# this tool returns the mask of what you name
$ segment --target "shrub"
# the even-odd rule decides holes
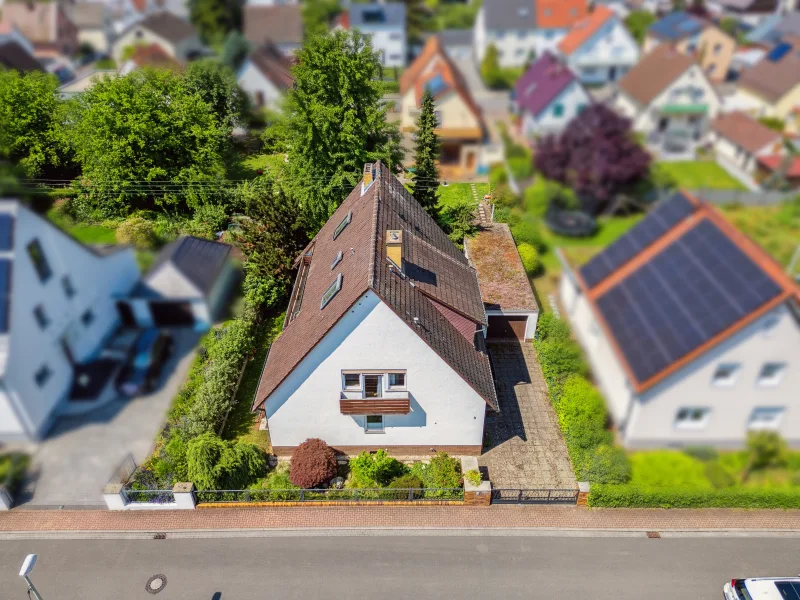
[[[584,449],[592,449],[601,444],[609,443],[611,435],[606,429],[606,409],[601,395],[585,378],[578,376],[571,376],[564,384],[560,398],[555,406],[559,424],[568,444]]]
[[[537,324],[537,338],[541,341],[559,341],[568,342],[572,341],[571,336],[571,331],[567,322],[557,317],[551,312],[543,312],[539,317]]]
[[[545,216],[551,203],[555,203],[566,209],[575,209],[579,208],[579,202],[574,192],[570,188],[561,185],[557,182],[548,180],[543,177],[538,176],[532,185],[525,189],[524,194],[524,202],[526,210],[531,214],[541,218]]]
[[[390,481],[402,476],[408,471],[404,464],[387,454],[386,450],[380,449],[374,454],[365,451],[356,457],[350,459],[349,463],[350,473],[350,487],[359,488],[379,488],[388,485]]]
[[[464,480],[474,486],[478,486],[481,484],[482,478],[480,471],[476,469],[472,469],[464,473]]]
[[[800,509],[800,488],[753,488],[737,486],[716,490],[689,488],[678,486],[666,488],[652,488],[633,484],[617,485],[596,484],[592,486],[588,501],[589,505],[595,507],[658,508],[725,508]]]
[[[780,466],[785,464],[786,444],[777,432],[764,430],[762,431],[753,431],[748,434],[747,441],[747,448],[750,454],[750,469],[760,469],[773,466]]]
[[[116,238],[119,243],[130,244],[139,249],[149,249],[156,243],[156,237],[153,222],[138,214],[134,214],[121,223],[116,230]]]
[[[556,401],[560,392],[560,385],[569,375],[578,375],[585,376],[588,372],[588,367],[584,361],[582,352],[577,343],[572,340],[553,340],[535,341],[534,345],[546,380],[551,390],[551,398]]]
[[[633,468],[633,476],[631,482],[644,487],[679,487],[711,490],[711,483],[706,476],[706,465],[699,460],[677,450],[656,450],[633,453],[630,458]]]
[[[727,488],[733,486],[736,482],[732,474],[720,464],[717,462],[710,462],[705,465],[705,475],[713,487],[717,489]]]
[[[508,180],[508,175],[504,163],[500,163],[491,166],[489,172],[488,180],[489,180],[490,189],[494,190],[501,185],[507,184]]]
[[[203,238],[212,240],[216,239],[216,234],[221,231],[224,231],[228,223],[228,216],[224,206],[212,204],[201,204],[197,208],[192,219],[185,222],[182,228],[182,233],[186,235],[192,235]]]
[[[335,453],[322,439],[312,438],[302,443],[293,451],[291,459],[290,480],[293,484],[303,488],[313,488],[327,482],[335,476],[337,471],[337,465]]]
[[[631,466],[623,449],[606,444],[602,444],[596,448],[588,459],[581,475],[582,479],[597,483],[620,484],[628,482],[631,476]]]
[[[534,174],[534,169],[531,155],[525,155],[521,156],[511,156],[507,158],[509,169],[516,180],[519,181],[530,178]]]
[[[547,247],[542,238],[539,223],[531,220],[523,220],[510,228],[515,241],[518,244],[526,243],[532,246],[540,253],[545,251]]]
[[[502,184],[495,189],[493,193],[493,198],[494,204],[498,207],[504,207],[511,208],[519,206],[520,202],[519,198],[511,189],[508,185]]]
[[[423,487],[435,489],[448,488],[459,488],[461,483],[460,462],[457,458],[452,458],[446,453],[438,453],[431,458],[429,464],[418,462],[411,466],[411,474],[416,476],[424,483]]]
[[[522,243],[517,248],[524,267],[528,276],[532,277],[540,274],[542,270],[542,264],[537,251],[533,246],[527,243]]]
[[[719,453],[715,448],[708,446],[695,446],[686,448],[682,451],[687,455],[702,461],[710,461],[715,460],[719,457]]]
[[[266,472],[266,456],[260,448],[251,443],[225,441],[212,433],[205,433],[190,441],[187,448],[187,456],[188,478],[201,490],[218,489],[236,490],[245,488]]]

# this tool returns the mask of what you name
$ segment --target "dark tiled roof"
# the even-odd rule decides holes
[[[22,72],[38,70],[42,70],[41,64],[22,47],[22,46],[15,42],[9,42],[0,44],[0,66]]]
[[[160,11],[150,15],[140,22],[137,23],[131,27],[142,27],[147,29],[171,43],[176,44],[190,37],[197,35],[197,31],[191,23],[167,11]]]
[[[145,278],[145,283],[164,263],[170,263],[197,287],[204,295],[210,291],[224,265],[225,261],[232,249],[230,245],[191,236],[183,236],[170,243],[162,249]]]
[[[483,7],[486,30],[531,30],[537,27],[535,6],[533,0],[484,0]]]
[[[384,166],[377,164],[375,182],[361,196],[361,183],[356,187],[320,231],[311,246],[312,257],[305,285],[300,312],[273,344],[258,389],[255,406],[261,404],[280,384],[363,294],[373,291],[446,362],[496,410],[497,403],[488,357],[462,331],[463,325],[458,318],[449,319],[431,300],[431,296],[460,316],[470,316],[475,325],[485,322],[476,275],[464,256],[396,178]],[[385,235],[386,230],[403,230],[405,278],[392,270],[386,256]],[[322,310],[319,300],[340,271],[342,275],[341,289]],[[333,241],[333,232],[348,214],[352,214],[350,222]],[[330,266],[340,250],[343,254],[342,262],[333,271]]]
[[[243,17],[243,33],[248,42],[257,47],[269,40],[276,44],[301,44],[303,36],[303,23],[300,5],[295,4],[287,5],[265,6],[248,4],[244,6]]]
[[[536,116],[546,109],[555,98],[569,85],[577,79],[572,71],[550,52],[545,51],[543,55],[533,63],[517,82],[515,88],[515,96],[518,106]]]
[[[248,58],[262,74],[274,84],[279,89],[285,89],[291,87],[294,81],[291,71],[291,62],[272,43],[267,43],[250,53]]]

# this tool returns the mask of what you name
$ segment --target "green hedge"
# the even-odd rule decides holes
[[[678,487],[670,488],[647,488],[630,484],[618,485],[593,484],[588,499],[589,505],[595,507],[656,508],[723,508],[800,509],[800,487],[792,488],[763,488],[733,487],[716,490],[704,490]]]

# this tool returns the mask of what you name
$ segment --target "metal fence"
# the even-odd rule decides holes
[[[143,503],[162,504],[173,503],[175,500],[173,490],[141,490],[126,488],[123,491],[126,498],[129,503]]]
[[[114,472],[108,482],[110,484],[126,484],[130,481],[138,467],[132,455],[133,454],[128,454],[123,460]]]
[[[553,503],[576,504],[578,496],[578,489],[492,489],[492,504],[549,504]]]
[[[712,204],[725,205],[742,205],[751,206],[772,205],[781,203],[790,199],[797,195],[797,191],[793,192],[769,190],[758,191],[740,190],[706,189],[698,189],[691,192],[694,195]]]
[[[266,489],[248,490],[216,490],[196,491],[195,496],[198,503],[278,502],[300,502],[321,501],[344,502],[381,501],[394,501],[463,500],[464,492],[462,488],[412,489],[371,488],[369,489],[284,489],[270,490]]]

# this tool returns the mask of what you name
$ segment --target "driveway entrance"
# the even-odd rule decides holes
[[[487,417],[485,428],[485,451],[479,459],[479,465],[487,470],[493,487],[500,490],[524,490],[530,497],[541,497],[535,490],[577,490],[577,484],[555,414],[550,402],[547,388],[532,344],[513,341],[490,341],[489,348],[501,413]]]

